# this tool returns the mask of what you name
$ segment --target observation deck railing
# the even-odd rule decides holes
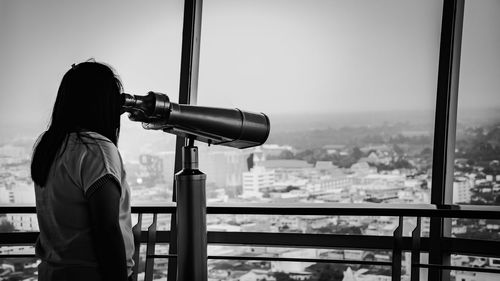
[[[500,220],[500,206],[483,206],[451,205],[437,206],[429,204],[408,205],[382,204],[294,204],[275,205],[252,203],[234,205],[228,204],[207,206],[207,214],[234,215],[248,215],[353,216],[385,216],[398,218],[398,225],[391,236],[299,233],[239,232],[230,232],[208,231],[207,236],[208,244],[231,245],[249,245],[270,247],[356,249],[360,250],[371,249],[392,251],[391,261],[354,260],[318,258],[300,258],[237,256],[208,256],[208,259],[299,262],[376,265],[391,267],[392,280],[401,280],[402,258],[403,252],[411,252],[411,281],[420,280],[420,268],[437,268],[443,270],[452,270],[496,273],[500,274],[500,268],[469,267],[422,263],[419,254],[428,252],[431,237],[421,237],[422,218],[438,217],[443,218],[489,219]],[[153,280],[153,271],[154,259],[161,258],[175,259],[177,255],[155,255],[155,247],[157,243],[169,243],[174,239],[170,231],[157,230],[157,214],[175,214],[176,208],[175,203],[163,206],[133,206],[131,212],[138,215],[137,223],[133,229],[136,246],[135,258],[136,268],[139,264],[139,245],[146,245],[145,281]],[[495,257],[500,258],[500,241],[469,239],[450,237],[440,237],[440,241],[445,253],[454,254]],[[9,233],[0,233],[0,246],[31,245],[35,243],[39,232],[13,232]],[[0,214],[36,214],[36,208],[32,206],[0,206]],[[417,223],[410,237],[403,236],[403,218],[416,218]],[[153,214],[153,220],[147,230],[141,230],[144,214]],[[0,254],[0,258],[36,257],[34,255]],[[168,280],[175,280],[172,276],[168,276]],[[137,278],[137,267],[134,278]]]

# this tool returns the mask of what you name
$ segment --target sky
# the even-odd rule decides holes
[[[205,0],[203,9],[198,101],[199,105],[229,107],[272,114],[283,113],[294,114],[434,110],[437,75],[442,2],[434,0],[383,0],[379,1],[341,0]],[[127,93],[144,94],[151,90],[167,94],[173,102],[178,100],[183,0],[149,0],[145,1],[91,0],[0,0],[0,125],[5,128],[25,126],[43,128],[47,125],[61,78],[71,65],[91,58],[111,65],[119,75]],[[466,1],[462,54],[459,107],[500,107],[499,91],[500,87],[500,0]]]

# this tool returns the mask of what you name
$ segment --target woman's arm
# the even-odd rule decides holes
[[[125,249],[122,235],[119,223],[119,211],[120,187],[116,181],[109,179],[92,193],[89,199],[91,224],[92,226],[92,234],[101,273],[103,274],[103,280],[114,280],[127,281],[127,273]]]

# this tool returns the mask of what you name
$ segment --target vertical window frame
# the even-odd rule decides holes
[[[179,104],[197,104],[197,99],[199,64],[199,59],[201,35],[202,12],[203,0],[185,0],[184,5],[182,44],[180,72],[179,100]],[[176,139],[174,171],[174,175],[182,169],[182,147],[188,143],[186,138],[177,136]],[[177,255],[177,219],[175,213],[171,215],[171,227],[170,236],[169,255]],[[168,280],[177,280],[177,258],[169,258],[168,263],[168,271],[167,276]],[[172,201],[176,203],[176,183],[174,178],[173,188]]]
[[[441,33],[438,74],[435,120],[432,175],[431,203],[442,209],[452,205],[453,191],[454,158],[456,130],[460,64],[464,11],[465,0],[444,0]],[[429,260],[430,264],[450,265],[450,253],[445,252],[442,246],[442,238],[451,236],[451,219],[433,217],[430,223],[430,246]],[[450,280],[450,271],[436,268],[430,268],[428,274],[428,280],[441,280],[446,281]]]

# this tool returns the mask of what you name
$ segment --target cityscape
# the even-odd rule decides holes
[[[255,148],[240,150],[214,146],[208,147],[200,142],[200,170],[207,174],[207,204],[263,203],[268,204],[355,204],[362,203],[385,204],[429,204],[432,185],[432,126],[407,121],[363,125],[333,126],[311,125],[300,131],[291,125],[276,127],[266,144]],[[453,204],[500,205],[500,122],[460,123],[457,128],[453,193]],[[373,235],[392,235],[398,223],[398,217],[356,216],[285,216],[241,215],[207,215],[207,231],[305,233]],[[390,267],[365,265],[270,261],[209,260],[208,267],[209,280],[246,281],[330,280],[357,281],[373,280],[382,281],[391,280]],[[127,179],[131,188],[133,205],[158,205],[172,201],[174,156],[172,141],[167,141],[154,149],[132,149],[138,145],[127,145],[127,128],[124,128],[119,145],[127,171]],[[31,150],[34,142],[33,137],[4,138],[0,143],[0,205],[34,205],[35,199],[29,172]],[[385,251],[335,249],[319,249],[208,245],[208,255],[216,255],[268,257],[391,261],[391,252]],[[456,237],[495,240],[500,240],[500,221],[453,219],[452,234]],[[0,262],[0,280],[36,280],[38,260],[22,258],[2,258]],[[38,231],[36,215],[0,214],[0,232]],[[500,259],[453,255],[452,265],[500,268]],[[497,280],[498,276],[491,273],[479,273],[454,271],[451,276],[456,280]],[[168,264],[167,260],[157,259],[155,263],[155,280],[166,280]],[[30,246],[0,247],[0,254],[29,254],[35,252]],[[402,280],[409,280],[410,266],[410,253],[403,253]],[[416,224],[416,219],[405,219],[403,227],[404,236],[409,236]],[[159,216],[158,229],[170,230],[170,216]],[[423,219],[421,236],[429,234],[429,220]],[[157,253],[168,254],[168,246],[158,245]],[[147,226],[152,218],[145,217],[143,224]],[[142,257],[146,250],[141,248]]]

